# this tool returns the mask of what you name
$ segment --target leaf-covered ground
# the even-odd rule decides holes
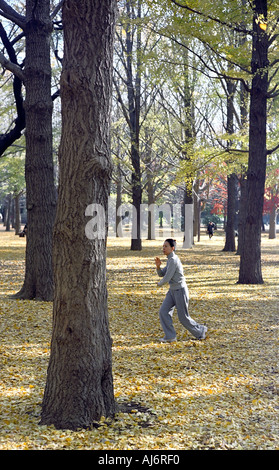
[[[223,449],[267,450],[279,448],[278,325],[278,242],[263,235],[262,248],[264,284],[259,286],[237,285],[239,256],[222,252],[224,237],[219,235],[210,240],[205,236],[190,250],[181,250],[179,254],[183,264],[191,296],[190,312],[194,319],[209,326],[206,341],[195,341],[179,323],[175,314],[174,320],[177,330],[178,342],[170,344],[161,344],[158,340],[162,335],[158,317],[158,311],[167,289],[158,288],[154,257],[161,254],[162,240],[143,241],[143,252],[130,252],[128,239],[108,239],[108,278],[110,325],[113,342],[113,366],[115,395],[120,409],[114,421],[102,420],[99,427],[74,432],[38,425],[48,362],[51,333],[52,304],[29,301],[10,300],[9,295],[18,291],[23,282],[25,240],[0,230],[0,357],[1,365],[0,388],[0,449],[27,449],[31,450],[62,449],[152,450]]]

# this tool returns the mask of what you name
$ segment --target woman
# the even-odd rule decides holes
[[[163,302],[159,313],[161,325],[164,331],[165,335],[161,340],[163,342],[171,342],[176,341],[176,333],[173,324],[172,317],[175,306],[176,307],[179,319],[183,326],[197,339],[205,339],[207,330],[206,326],[196,323],[190,316],[188,312],[189,297],[188,288],[184,277],[182,264],[175,252],[176,241],[172,239],[166,239],[163,245],[163,252],[167,257],[167,266],[161,269],[161,259],[156,256],[155,261],[158,275],[163,278],[158,284],[158,286],[162,286],[168,282],[170,287]]]

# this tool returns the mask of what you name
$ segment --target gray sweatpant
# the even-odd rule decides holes
[[[169,289],[164,300],[159,312],[160,319],[161,325],[164,331],[166,340],[174,339],[176,337],[176,333],[173,324],[172,317],[175,306],[176,307],[179,320],[182,324],[192,335],[198,339],[201,337],[204,331],[205,327],[195,322],[190,316],[188,311],[189,299],[188,290],[187,286],[177,290],[173,290]]]

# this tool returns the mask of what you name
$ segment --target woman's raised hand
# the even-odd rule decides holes
[[[158,270],[159,269],[161,264],[161,261],[159,257],[156,257],[155,259],[155,263]]]

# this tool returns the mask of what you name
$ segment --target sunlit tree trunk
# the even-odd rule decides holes
[[[107,304],[106,271],[106,232],[102,238],[100,233],[95,237],[93,230],[85,233],[88,219],[85,215],[86,208],[93,203],[99,204],[107,215],[109,187],[112,169],[110,153],[110,109],[111,105],[113,40],[116,0],[84,0],[80,2],[65,0],[63,7],[64,55],[61,81],[62,133],[59,155],[60,176],[57,215],[55,224],[53,257],[54,263],[55,290],[51,352],[42,409],[41,424],[54,425],[58,428],[76,429],[89,426],[103,416],[112,416],[115,411],[113,387],[111,349]]]

